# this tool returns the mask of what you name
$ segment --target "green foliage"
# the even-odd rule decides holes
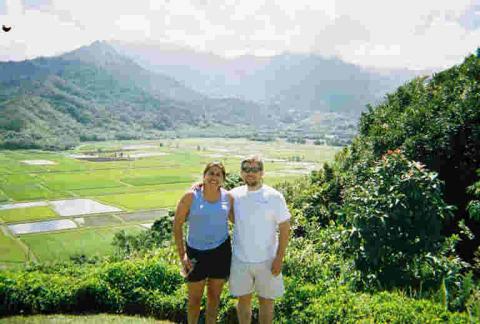
[[[52,269],[44,268],[32,268],[27,271],[0,274],[0,315],[23,313],[28,314],[32,313],[87,312],[128,312],[137,313],[149,308],[145,298],[146,293],[160,295],[168,300],[175,292],[182,281],[177,268],[167,265],[157,258],[150,257],[144,259],[130,260],[102,263],[94,266],[88,265],[80,271],[76,268],[80,265],[55,265]]]
[[[359,126],[359,139],[352,146],[346,162],[347,169],[354,168],[358,161],[375,161],[389,150],[401,149],[408,159],[421,162],[429,169],[438,173],[440,179],[444,181],[445,201],[456,206],[454,222],[444,229],[447,234],[460,231],[455,225],[460,219],[465,219],[467,225],[471,226],[472,222],[468,218],[466,208],[472,198],[465,189],[479,179],[475,171],[480,163],[480,84],[477,79],[480,72],[480,58],[470,55],[462,64],[433,75],[430,79],[418,78],[398,88],[396,92],[389,94],[384,102],[374,108],[368,106],[368,111],[362,114]],[[474,242],[464,241],[460,243],[459,251],[465,259],[470,260],[480,241],[480,225],[472,226],[473,233],[478,237]],[[475,215],[476,203],[470,203],[470,209]]]
[[[226,179],[225,179],[223,187],[227,190],[230,190],[234,188],[239,186],[244,185],[244,182],[240,175],[236,173],[235,173],[230,172],[226,174]]]
[[[468,192],[478,199],[475,199],[470,201],[467,206],[467,209],[471,218],[472,219],[480,223],[480,180],[473,184],[468,188]],[[477,175],[479,175],[480,177],[480,169],[477,170]]]
[[[372,295],[352,292],[343,287],[329,289],[322,295],[313,299],[303,312],[299,313],[297,318],[291,323],[310,323],[312,318],[315,318],[317,322],[322,323],[424,323],[469,323],[468,317],[464,314],[449,313],[449,312],[442,310],[441,306],[430,301],[426,300],[412,300],[408,298],[400,293],[393,293],[383,292]]]
[[[308,178],[294,183],[286,182],[278,184],[276,187],[284,196],[288,204],[309,222],[314,220],[323,226],[328,225],[330,221],[335,221],[336,217],[336,212],[340,205],[342,200],[341,195],[341,191],[343,187],[342,180],[337,171],[326,162],[320,171],[313,171]],[[302,236],[304,231],[301,225],[297,223],[298,226],[294,229],[295,236]]]
[[[360,270],[365,281],[370,285],[377,283],[382,287],[413,284],[417,285],[428,278],[438,282],[448,269],[443,268],[437,256],[442,247],[441,224],[451,216],[451,207],[446,205],[442,198],[441,183],[435,173],[427,171],[420,163],[407,160],[400,151],[387,153],[375,166],[365,170],[366,176],[354,186],[346,190],[341,214],[345,221],[350,236],[347,251],[354,258],[356,267]]]
[[[127,233],[123,230],[116,233],[113,239],[112,244],[115,248],[117,255],[124,257],[133,254],[144,253],[160,247],[164,247],[171,242],[172,234],[173,211],[169,211],[169,214],[156,220],[150,229],[137,233]]]

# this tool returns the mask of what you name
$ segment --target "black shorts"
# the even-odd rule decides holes
[[[187,245],[186,250],[187,250],[187,254],[190,260],[195,259],[196,261],[193,270],[187,277],[187,282],[195,282],[203,280],[207,278],[218,279],[223,279],[227,280],[230,274],[230,269],[232,252],[230,238],[227,238],[227,240],[219,246],[213,249],[205,250],[199,250],[192,248]]]

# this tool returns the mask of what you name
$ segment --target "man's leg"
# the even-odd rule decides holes
[[[210,277],[207,281],[207,297],[206,320],[206,324],[212,324],[216,323],[218,307],[220,301],[220,297],[225,280],[223,279],[210,279]]]
[[[251,306],[252,295],[251,293],[246,295],[240,296],[238,298],[237,309],[237,313],[239,321],[240,324],[250,324],[251,322],[252,313]]]
[[[189,282],[188,285],[188,324],[197,324],[198,322],[200,311],[201,301],[206,281],[202,280],[197,282]]]
[[[259,296],[259,323],[262,324],[270,324],[273,322],[274,312],[274,300],[265,298]]]

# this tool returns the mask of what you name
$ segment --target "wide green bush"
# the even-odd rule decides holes
[[[105,262],[94,267],[86,266],[87,271],[65,271],[61,274],[57,274],[30,269],[26,271],[4,272],[0,277],[0,315],[23,313],[48,313],[71,312],[96,312],[103,311],[112,312],[143,313],[144,309],[149,309],[146,304],[145,292],[171,296],[180,286],[183,280],[180,275],[176,266],[167,265],[158,258],[152,257],[142,259],[126,260],[115,262]],[[72,263],[71,267],[82,267]]]
[[[456,206],[455,217],[442,228],[446,234],[461,232],[461,228],[457,226],[459,220],[465,220],[465,224],[470,227],[475,235],[474,239],[463,238],[457,250],[465,260],[471,261],[474,253],[480,244],[480,222],[476,222],[468,217],[467,206],[474,196],[466,189],[480,179],[476,171],[480,164],[480,83],[478,77],[480,73],[480,58],[471,54],[463,63],[441,72],[435,74],[430,78],[417,78],[398,88],[395,92],[388,94],[383,102],[374,107],[369,106],[368,111],[362,114],[359,125],[359,136],[352,146],[345,162],[348,170],[359,167],[361,161],[376,161],[389,150],[400,148],[408,159],[421,162],[429,169],[438,173],[439,177],[444,183],[444,199],[448,204]]]
[[[420,163],[408,160],[400,151],[389,151],[382,159],[364,171],[357,184],[346,189],[341,214],[349,233],[349,239],[346,248],[346,253],[354,258],[356,267],[361,273],[365,283],[370,286],[388,287],[401,286],[418,286],[432,280],[438,284],[440,279],[450,270],[441,253],[444,241],[441,231],[443,223],[451,216],[452,208],[445,203],[442,197],[441,182],[435,173],[429,171]]]

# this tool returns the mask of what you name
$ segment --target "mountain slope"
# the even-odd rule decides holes
[[[233,59],[226,59],[207,53],[199,53],[188,49],[146,44],[113,42],[112,44],[117,50],[133,59],[147,69],[172,76],[199,92],[212,97],[236,97],[279,106],[283,111],[293,109],[304,111],[339,111],[359,113],[367,104],[376,102],[389,92],[421,72],[403,71],[391,71],[382,73],[361,68],[334,58],[326,58],[316,55],[292,54],[288,53],[272,57],[262,57],[244,56]]]
[[[157,136],[159,130],[172,129],[181,124],[195,125],[209,116],[209,122],[219,121],[227,124],[242,123],[261,123],[267,121],[258,105],[233,99],[220,100],[208,98],[197,93],[171,78],[146,71],[131,60],[120,55],[106,43],[96,42],[91,45],[58,57],[33,59],[29,61],[0,63],[0,146],[11,148],[42,148],[61,149],[72,146],[82,140],[145,138]]]

